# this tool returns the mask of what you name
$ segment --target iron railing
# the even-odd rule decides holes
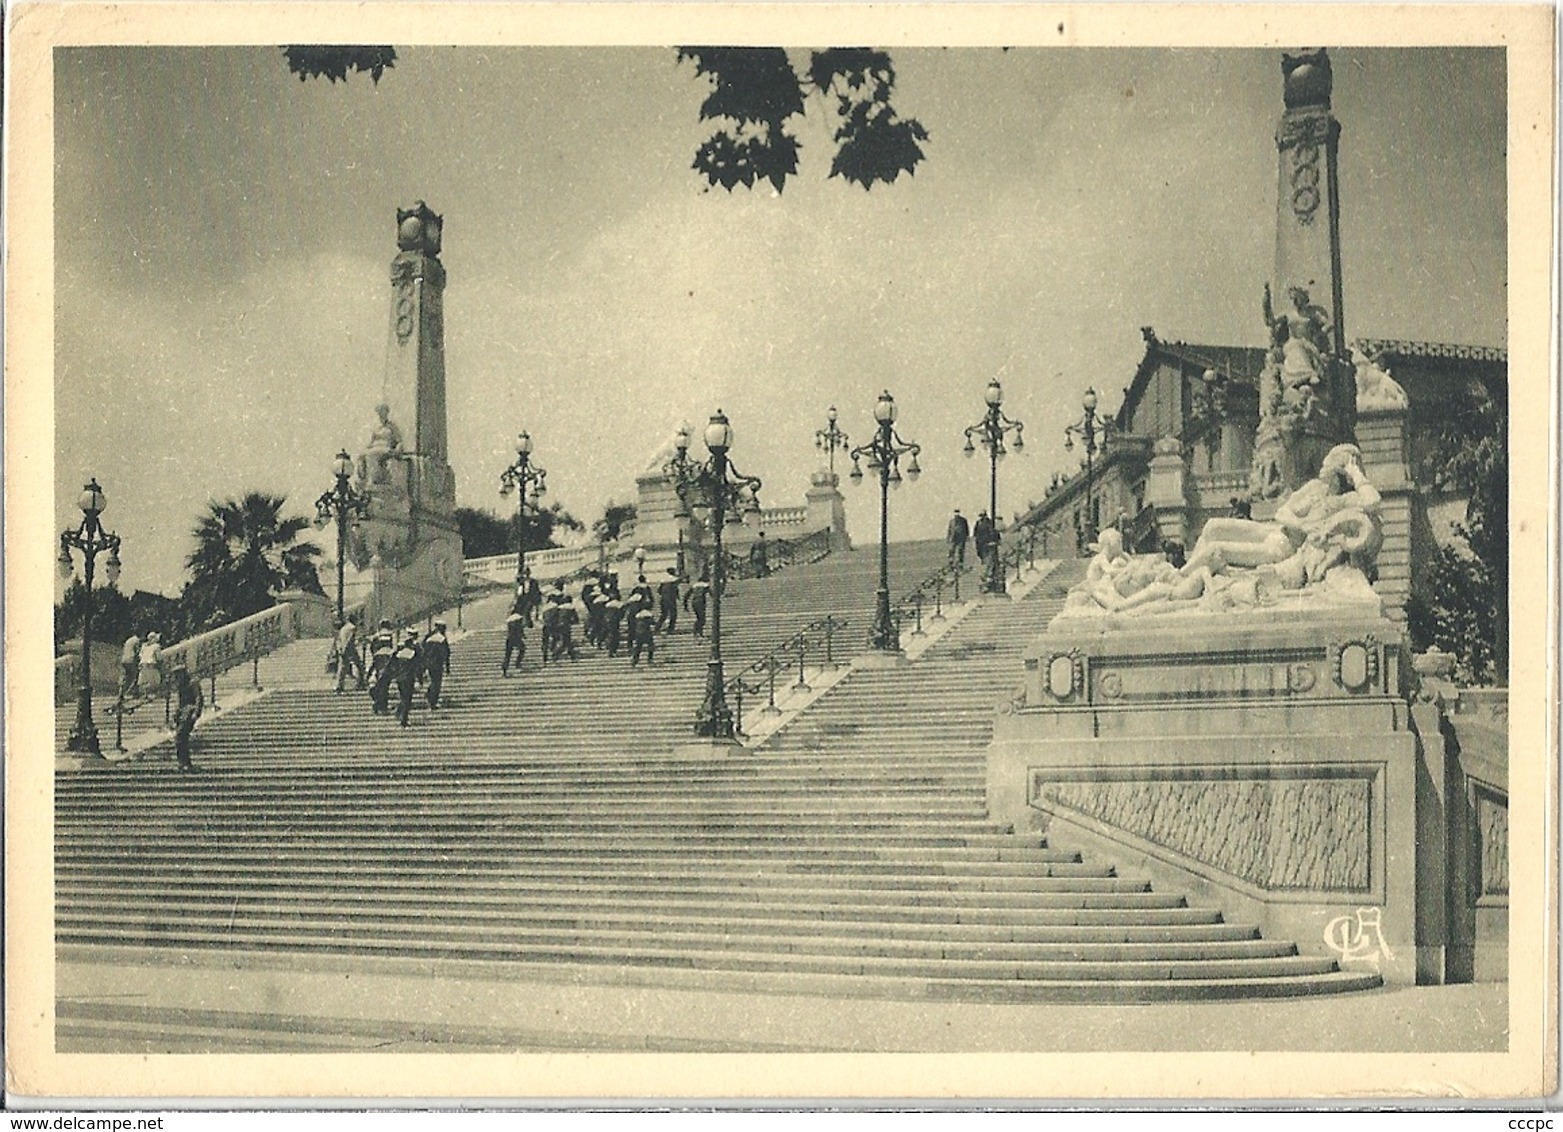
[[[924,620],[935,622],[944,621],[944,605],[959,603],[961,599],[962,574],[966,572],[951,564],[940,568],[926,577],[904,595],[892,604],[891,615],[895,622],[898,633],[909,622],[912,626],[909,636],[918,637],[925,635]],[[970,583],[976,584],[981,581],[974,576]]]
[[[1039,545],[1043,547],[1043,555],[1046,556],[1046,533],[1035,524],[1024,524],[1005,531],[1004,540],[1008,547],[1000,551],[1000,565],[1007,583],[1010,579],[1018,583],[1026,573],[1034,572]]]
[[[781,714],[776,702],[778,689],[805,692],[810,691],[806,675],[810,657],[816,658],[813,666],[825,672],[837,668],[834,652],[834,639],[849,623],[845,620],[828,615],[810,623],[727,681],[723,690],[733,707],[735,732],[740,737],[747,737],[743,724],[745,699],[765,694],[766,702],[760,714]]]
[[[752,557],[752,549],[739,552],[724,551],[725,572],[730,579],[758,578],[788,567],[806,565],[828,557],[833,549],[830,527],[795,539],[766,540],[765,568],[763,574],[758,560]]]

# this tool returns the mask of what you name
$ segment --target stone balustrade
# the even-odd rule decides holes
[[[759,526],[769,534],[788,528],[803,528],[808,522],[808,506],[790,506],[766,507],[761,509]]]
[[[162,651],[164,671],[171,671],[183,665],[197,679],[219,674],[242,663],[256,659],[299,637],[294,604],[284,603],[167,647]]]
[[[620,540],[604,544],[592,543],[577,547],[555,548],[527,552],[527,564],[530,573],[541,581],[564,577],[602,562],[613,562],[627,557],[630,553],[628,540]],[[467,558],[463,564],[466,578],[510,584],[515,580],[519,555],[511,554]]]

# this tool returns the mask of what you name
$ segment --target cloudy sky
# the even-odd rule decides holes
[[[1261,345],[1259,295],[1272,263],[1280,70],[1275,50],[898,49],[896,108],[931,132],[917,176],[868,192],[829,177],[831,108],[816,97],[799,126],[803,166],[784,191],[709,191],[688,165],[705,132],[696,115],[708,87],[668,48],[450,48],[404,48],[381,82],[299,83],[275,48],[80,48],[56,52],[56,461],[58,526],[71,522],[79,483],[96,474],[111,497],[108,524],[125,538],[123,587],[177,591],[194,521],[208,501],[259,488],[285,494],[298,514],[328,485],[332,454],[365,443],[384,367],[395,207],[423,198],[444,217],[449,435],[460,503],[502,509],[497,482],[517,430],[531,431],[554,498],[589,522],[609,498],[632,498],[635,475],[681,420],[701,422],[720,405],[734,421],[738,466],[765,479],[767,505],[798,503],[818,458],[811,440],[833,402],[854,442],[867,439],[875,395],[888,387],[900,402],[904,435],[923,444],[925,476],[896,497],[891,538],[938,534],[950,507],[984,503],[985,466],[961,458],[962,429],[980,416],[982,387],[997,375],[1029,446],[1001,470],[1001,512],[1012,513],[1069,464],[1060,433],[1092,383],[1112,410],[1142,353],[1142,324],[1173,340]],[[1501,51],[1333,50],[1341,155],[1347,334],[1504,345],[1505,68]],[[845,487],[855,537],[875,537],[877,493]]]

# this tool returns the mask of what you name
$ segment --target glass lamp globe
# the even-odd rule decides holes
[[[350,477],[353,469],[353,462],[346,450],[342,448],[332,463],[332,471],[334,475],[340,478]]]
[[[122,564],[117,547],[110,554],[105,565],[105,578],[110,586],[117,585],[121,574]]]
[[[1093,412],[1096,408],[1098,403],[1098,398],[1095,389],[1089,386],[1082,399],[1082,405],[1087,413]]]
[[[85,486],[78,500],[78,507],[85,515],[94,516],[101,514],[106,509],[106,496],[94,478]]]
[[[519,435],[515,445],[515,450],[519,456],[529,456],[533,450],[533,442],[528,432],[523,431]]]
[[[1003,397],[1001,385],[997,379],[994,379],[989,382],[984,395],[986,403],[991,407],[997,408],[1002,402]]]
[[[838,411],[836,406],[832,405],[828,408],[827,417],[828,423],[834,425],[838,419]]]
[[[713,451],[730,449],[733,438],[733,431],[726,417],[720,409],[712,416],[705,431],[704,438],[707,449]]]
[[[875,420],[882,424],[893,424],[898,417],[898,409],[891,394],[886,390],[880,395],[874,411]]]

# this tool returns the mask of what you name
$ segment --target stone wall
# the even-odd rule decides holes
[[[1259,925],[1266,936],[1293,940],[1306,952],[1334,957],[1345,968],[1369,967],[1391,982],[1413,983],[1442,961],[1443,934],[1418,920],[1418,872],[1444,868],[1419,845],[1419,817],[1428,812],[1420,752],[1404,690],[1404,641],[1400,627],[1369,608],[1353,612],[1266,610],[1261,615],[1195,614],[1116,620],[1059,621],[1025,653],[1025,691],[998,718],[988,768],[989,816],[1022,829],[1045,830],[1050,844],[1087,853]]]

